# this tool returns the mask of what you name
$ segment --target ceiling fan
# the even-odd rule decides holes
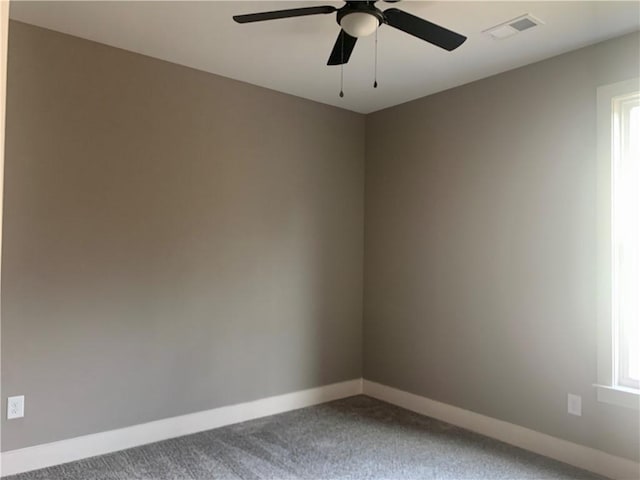
[[[337,13],[337,21],[341,29],[330,56],[327,65],[340,65],[348,62],[358,38],[367,36],[375,32],[380,25],[386,24],[449,51],[456,49],[465,41],[466,37],[443,27],[403,11],[396,8],[390,8],[382,11],[375,6],[377,0],[363,1],[347,0],[343,7],[337,8],[333,6],[315,6],[232,16],[237,23],[247,23],[286,18],[323,14]],[[390,3],[394,3],[399,0],[384,0]]]

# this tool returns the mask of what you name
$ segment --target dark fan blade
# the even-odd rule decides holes
[[[351,36],[343,30],[341,30],[335,43],[329,59],[326,65],[339,65],[348,63],[349,59],[357,41],[357,38]]]
[[[234,20],[239,23],[246,23],[293,17],[321,14],[326,14],[335,12],[337,8],[330,6],[319,6],[315,7],[311,7],[274,11],[250,14],[233,16]]]
[[[387,23],[389,25],[426,41],[449,51],[455,50],[459,46],[468,38],[464,36],[418,17],[395,8],[389,8],[383,12]]]

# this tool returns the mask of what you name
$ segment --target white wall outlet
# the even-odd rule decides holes
[[[25,398],[23,394],[22,396],[18,396],[8,397],[7,406],[7,419],[13,419],[20,418],[24,417],[24,400]]]
[[[568,394],[568,413],[574,415],[579,416],[583,415],[582,414],[581,396],[572,394]]]

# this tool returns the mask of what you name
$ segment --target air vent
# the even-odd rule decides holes
[[[489,35],[495,39],[502,39],[510,37],[516,34],[543,24],[542,21],[528,14],[525,14],[503,23],[490,28],[482,32]]]

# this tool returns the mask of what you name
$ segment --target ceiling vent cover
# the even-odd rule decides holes
[[[529,14],[525,14],[485,30],[482,32],[489,35],[495,39],[502,39],[507,38],[521,32],[545,23]]]

